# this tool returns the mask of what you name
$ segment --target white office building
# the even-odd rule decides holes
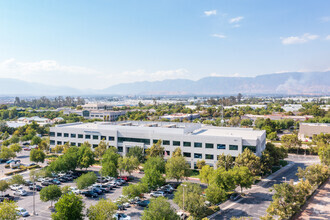
[[[131,121],[125,122],[107,122],[85,123],[77,123],[57,125],[50,128],[50,143],[52,148],[58,145],[62,145],[68,142],[72,145],[81,146],[86,140],[95,148],[101,140],[105,140],[110,146],[115,146],[120,154],[125,155],[131,147],[139,146],[145,149],[151,146],[159,140],[162,140],[162,145],[165,149],[165,158],[169,158],[177,147],[181,148],[183,155],[193,169],[198,160],[204,159],[208,165],[215,166],[218,155],[223,153],[231,155],[236,158],[245,148],[251,149],[256,155],[260,156],[265,147],[266,141],[266,132],[247,128],[235,128],[207,126],[196,123],[151,122]]]

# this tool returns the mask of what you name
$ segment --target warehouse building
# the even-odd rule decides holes
[[[50,141],[51,147],[67,143],[78,146],[87,141],[95,148],[101,140],[105,140],[110,146],[115,146],[120,154],[125,155],[131,147],[139,146],[145,149],[151,146],[159,140],[162,140],[162,145],[165,149],[165,159],[171,156],[173,152],[177,147],[181,148],[183,155],[193,169],[197,161],[203,159],[211,166],[215,166],[218,155],[225,153],[237,157],[246,148],[252,150],[256,155],[260,156],[265,147],[266,141],[266,132],[255,130],[248,128],[235,128],[207,126],[196,123],[151,122],[153,121],[144,122],[140,121],[127,121],[125,122],[106,122],[84,123],[61,124],[50,128]]]

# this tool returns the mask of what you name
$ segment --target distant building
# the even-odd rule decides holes
[[[52,124],[53,123],[51,119],[38,117],[39,116],[34,116],[36,117],[22,117],[17,119],[17,123],[22,123],[29,124],[33,122],[33,121],[39,124],[40,125]]]
[[[63,114],[67,115],[72,114],[76,114],[85,118],[86,119],[99,119],[109,121],[113,121],[117,120],[119,116],[127,114],[126,113],[126,111],[118,111],[100,110],[78,110],[68,109],[70,110],[65,110],[64,109]]]
[[[267,105],[261,104],[240,104],[238,105],[228,106],[224,106],[225,109],[236,108],[236,109],[241,108],[249,107],[253,109],[262,108],[267,109]]]
[[[82,108],[85,110],[112,110],[113,106],[109,104],[101,103],[89,103],[82,105]]]
[[[313,135],[317,135],[321,133],[328,134],[330,133],[330,124],[328,123],[300,123],[298,137],[302,140],[306,140],[311,139]]]
[[[311,115],[297,116],[293,116],[281,114],[263,115],[258,115],[246,114],[240,118],[245,119],[250,119],[254,121],[259,118],[267,119],[268,118],[272,120],[290,119],[294,120],[295,121],[306,121],[306,120],[314,118],[315,117]]]
[[[286,112],[291,112],[289,111],[294,112],[298,112],[300,108],[301,109],[303,106],[300,104],[286,104],[281,108]]]
[[[145,149],[149,148],[160,140],[162,141],[162,145],[165,149],[164,155],[167,160],[172,155],[174,150],[179,147],[183,155],[193,169],[196,165],[197,161],[203,159],[210,165],[215,167],[217,162],[217,157],[222,153],[236,157],[247,148],[254,152],[259,157],[266,146],[266,132],[247,128],[214,127],[195,123],[153,122],[155,121],[126,121],[124,122],[111,122],[77,123],[56,125],[50,128],[50,146],[53,147],[67,143],[74,146],[81,146],[86,140],[94,147],[98,146],[100,141],[104,140],[111,146],[115,146],[121,155],[125,155],[133,146],[139,146]]]
[[[177,114],[166,115],[159,117],[162,119],[167,119],[173,121],[171,120],[179,119],[180,121],[187,120],[193,120],[197,118],[200,118],[200,114],[198,113],[189,114],[181,113],[175,113]]]

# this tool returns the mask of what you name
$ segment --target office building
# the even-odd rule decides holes
[[[300,123],[299,129],[298,136],[300,140],[307,141],[312,139],[313,135],[317,135],[322,133],[326,134],[330,134],[330,124],[328,123]]]

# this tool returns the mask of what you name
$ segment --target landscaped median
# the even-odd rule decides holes
[[[40,167],[39,165],[34,165],[30,166],[27,167],[25,166],[20,166],[20,168],[16,168],[15,170],[5,173],[6,176],[10,176],[14,174],[20,173],[25,171],[37,168],[41,168]]]

